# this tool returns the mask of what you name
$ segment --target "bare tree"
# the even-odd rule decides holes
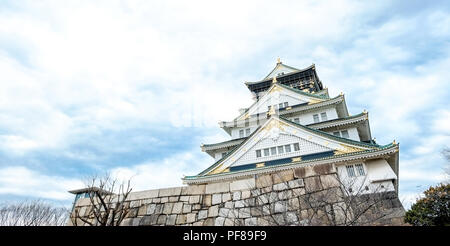
[[[444,168],[444,172],[447,177],[447,182],[450,182],[450,149],[449,147],[445,147],[442,151],[443,152],[441,152],[444,157],[447,161],[447,165]]]
[[[66,224],[70,212],[68,208],[62,207],[56,207],[49,203],[45,202],[41,200],[33,200],[31,201],[26,201],[14,203],[4,203],[0,205],[0,226],[62,226]]]
[[[99,226],[119,226],[130,210],[129,204],[125,202],[132,190],[130,186],[130,180],[121,183],[116,179],[111,178],[112,177],[108,174],[101,178],[93,177],[88,181],[86,190],[88,194],[88,205],[80,207],[75,204],[70,218],[72,225],[76,226],[80,225]]]
[[[370,225],[375,224],[399,212],[393,208],[392,201],[396,199],[396,195],[394,191],[388,192],[381,184],[373,186],[369,189],[365,184],[365,180],[350,179],[343,181],[335,174],[328,176],[327,184],[321,184],[305,185],[301,179],[286,181],[273,185],[273,188],[268,187],[251,190],[251,197],[245,200],[243,207],[248,208],[246,213],[242,210],[233,210],[228,213],[228,217],[234,220],[235,225],[245,225],[244,220],[239,218],[247,218],[256,217],[266,225],[286,226],[291,225],[334,225]],[[321,179],[317,176],[312,178]],[[277,179],[282,180],[282,176]]]

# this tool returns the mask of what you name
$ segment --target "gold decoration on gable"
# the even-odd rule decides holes
[[[350,153],[364,151],[364,149],[349,146],[340,144],[341,149],[336,150],[334,153],[334,155],[338,155]]]
[[[301,157],[294,157],[296,158],[292,158],[292,162],[300,162],[301,161]]]
[[[260,163],[256,164],[256,166],[257,168],[262,167],[266,166],[265,165],[265,163]]]

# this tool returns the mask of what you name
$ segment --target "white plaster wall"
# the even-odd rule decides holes
[[[332,150],[329,148],[327,148],[295,136],[286,134],[280,134],[279,138],[275,140],[271,138],[265,138],[261,140],[252,147],[231,166],[236,166],[259,162],[261,162],[303,155],[321,152]],[[293,152],[274,155],[265,156],[262,149],[262,157],[258,158],[256,156],[256,150],[261,149],[284,145],[291,144],[294,143],[299,143],[300,149],[299,151],[294,151],[293,145],[291,145],[291,151]]]
[[[391,191],[395,191],[395,188],[393,184],[392,179],[397,179],[396,175],[390,167],[386,160],[382,159],[380,159],[373,161],[369,161],[362,163],[364,168],[365,176],[349,177],[347,173],[346,165],[342,165],[336,166],[338,174],[343,185],[347,189],[352,188],[352,194],[363,194],[381,192]],[[364,189],[367,186],[369,190]],[[354,165],[359,163],[351,163]],[[356,173],[356,167],[355,170]]]
[[[251,115],[257,114],[264,113],[268,112],[268,106],[278,105],[281,103],[288,102],[288,106],[291,106],[299,104],[305,103],[306,101],[296,98],[292,95],[282,93],[278,92],[272,92],[274,93],[270,93],[267,97],[263,98],[250,109],[250,111],[249,111]],[[254,106],[255,109],[253,109]]]
[[[250,128],[250,134],[252,134],[257,128],[257,126],[252,127],[250,126],[248,127],[233,128],[231,131],[231,135],[232,139],[235,139],[240,138],[239,133],[239,131],[243,129],[244,131],[244,137],[248,136],[245,134],[245,130],[249,128]]]
[[[319,114],[320,123],[322,120],[319,113],[326,112],[327,116],[327,120],[331,120],[339,118],[338,117],[336,109],[332,107],[332,108],[321,109],[319,110],[310,112],[303,114],[290,118],[293,122],[294,118],[299,118],[300,124],[305,125],[313,124],[314,122],[313,115],[315,114]]]
[[[326,131],[324,131],[332,135],[334,134],[332,133],[338,131],[341,132],[344,130],[347,130],[349,135],[349,139],[357,141],[361,141],[360,140],[359,134],[356,127],[352,127],[350,128],[346,128],[338,130]]]

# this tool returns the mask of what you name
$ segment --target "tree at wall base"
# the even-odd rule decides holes
[[[405,218],[405,222],[406,222],[415,226],[450,226],[450,184],[441,184],[435,187],[431,187],[424,192],[425,197],[420,199],[412,206],[410,210],[406,212]]]

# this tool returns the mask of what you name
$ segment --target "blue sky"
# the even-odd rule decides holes
[[[251,96],[243,82],[260,80],[273,68],[278,56],[287,65],[303,68],[316,63],[318,75],[332,96],[344,91],[350,114],[356,114],[368,109],[372,134],[380,144],[400,142],[400,195],[406,208],[425,189],[444,180],[443,168],[447,164],[440,154],[441,149],[450,145],[450,89],[450,5],[445,1],[375,1],[362,3],[357,1],[228,1],[220,3],[209,1],[152,2],[148,1],[16,1],[0,0],[0,201],[42,198],[61,204],[69,205],[73,198],[66,190],[80,188],[87,176],[108,171],[119,178],[131,177],[135,191],[181,185],[181,176],[196,174],[213,163],[212,159],[200,150],[200,144],[228,140],[227,134],[217,126],[219,121],[233,119],[241,107],[247,107],[252,103]]]

